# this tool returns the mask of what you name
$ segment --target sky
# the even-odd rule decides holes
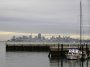
[[[14,35],[19,35],[23,34],[22,35],[31,33],[35,33],[52,34],[62,34],[69,35],[69,34],[75,37],[78,35],[79,35],[80,31],[80,0],[0,0],[0,40],[4,40],[9,38],[13,36]],[[82,16],[83,14],[82,20],[83,24],[82,25],[84,35],[88,38],[90,38],[90,29],[89,31],[90,25],[90,7],[89,9],[90,5],[90,0],[82,0]]]

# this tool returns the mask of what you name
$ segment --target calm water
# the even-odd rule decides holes
[[[6,56],[5,47],[5,43],[4,42],[0,42],[0,67],[5,67],[5,63],[6,65],[5,61],[6,63]]]
[[[48,52],[7,52],[6,54],[5,49],[5,43],[0,43],[0,67],[6,67],[4,66],[8,67],[90,67],[90,60],[87,61],[87,60],[83,62],[83,66],[82,66],[82,62],[75,60],[69,61],[71,60],[67,61],[69,60],[62,60],[62,63],[61,60],[52,60],[48,58]]]
[[[48,52],[43,52],[45,53],[39,52],[8,52],[6,53],[7,67],[9,67],[90,67],[90,59],[88,62],[86,61],[83,62],[83,66],[82,66],[82,62],[75,60],[69,61],[71,60],[67,61],[69,60],[63,60],[63,62],[62,66],[61,65],[61,60],[52,60],[48,58]]]

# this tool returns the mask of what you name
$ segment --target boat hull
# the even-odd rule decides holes
[[[67,59],[70,60],[76,60],[82,58],[79,56],[71,55],[67,55]]]

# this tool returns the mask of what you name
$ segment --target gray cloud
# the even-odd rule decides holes
[[[45,33],[43,32],[52,33],[79,33],[79,19],[80,21],[79,16],[79,0],[7,0],[9,1],[5,0],[0,0],[0,30],[6,31],[21,32],[40,32]],[[89,15],[90,7],[89,9],[90,4],[89,4],[90,2],[87,0],[83,0],[83,22],[84,26],[86,24],[90,24],[89,21],[90,21],[89,19],[90,13]],[[90,32],[88,31],[87,30],[86,35],[87,33],[89,34]],[[89,25],[85,30],[89,28],[90,28]]]

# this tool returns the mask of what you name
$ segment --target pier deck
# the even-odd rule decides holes
[[[81,45],[80,45],[77,43],[66,43],[62,44],[58,43],[51,42],[53,43],[47,42],[6,42],[6,51],[44,51],[44,52],[48,51],[50,55],[51,53],[52,57],[56,57],[61,56],[62,53],[64,57],[64,54],[68,52],[69,49],[75,49],[73,48],[77,49],[80,48],[78,49],[82,48]],[[90,44],[85,45],[87,44],[82,44],[83,46],[83,51],[87,51],[88,53],[89,58],[90,56]],[[62,47],[62,45],[63,45],[63,46]],[[62,50],[62,48],[63,48],[63,49]]]
[[[7,51],[11,51],[15,50],[16,51],[20,50],[23,51],[27,50],[27,49],[32,51],[35,50],[43,50],[43,49],[47,51],[52,50],[52,51],[56,51],[58,46],[58,45],[61,45],[61,43],[55,42],[6,42],[6,49]],[[80,47],[79,43],[63,43],[63,50],[67,50],[71,48],[80,48]],[[87,44],[89,51],[90,49],[90,44]],[[83,45],[84,51],[86,49],[86,45]],[[60,46],[59,47],[60,51],[61,50],[61,46]],[[53,48],[55,49],[52,49]]]

